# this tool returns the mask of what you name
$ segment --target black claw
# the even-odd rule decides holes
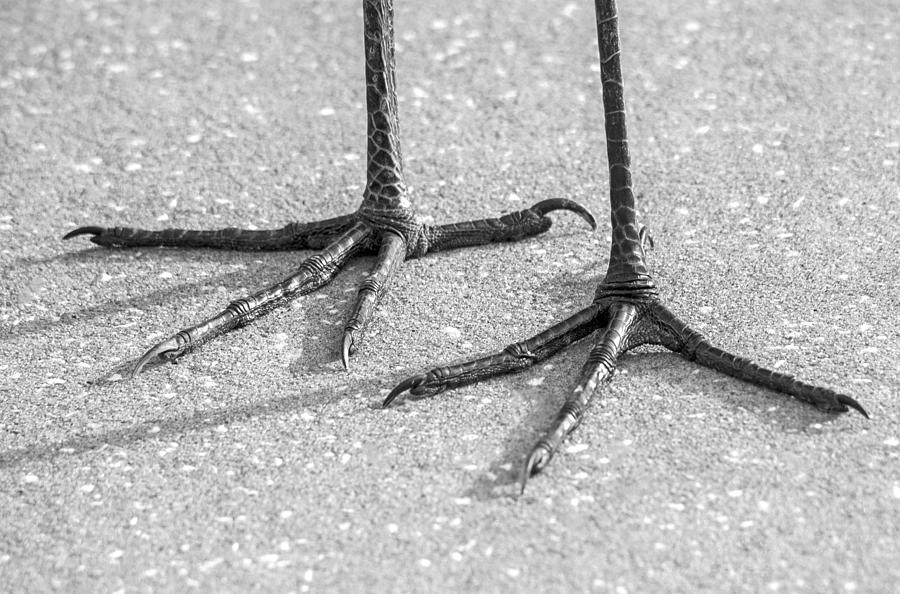
[[[86,226],[77,228],[65,234],[62,239],[67,240],[80,235],[90,234],[94,236],[101,235],[105,230],[104,228],[96,226]]]
[[[561,209],[570,211],[575,213],[587,222],[594,231],[597,228],[595,219],[589,211],[578,203],[568,199],[560,198],[555,198],[542,201],[533,206],[529,209],[543,216],[550,212]]]
[[[159,343],[147,351],[139,360],[131,372],[131,379],[137,376],[150,361],[158,357],[165,357],[170,359],[176,356],[181,352],[182,347],[176,337],[171,337]]]
[[[539,473],[549,462],[552,454],[544,443],[542,442],[533,448],[526,462],[520,481],[520,495],[524,493],[527,482],[529,478]]]
[[[344,334],[343,338],[341,355],[342,357],[342,362],[345,370],[349,370],[349,359],[353,345],[353,337],[352,332],[349,331]]]
[[[851,397],[842,395],[838,395],[838,400],[841,404],[845,406],[845,411],[847,406],[848,406],[856,410],[860,413],[867,419],[871,418],[870,417],[866,410],[856,400]]]
[[[405,379],[393,389],[390,392],[383,402],[382,407],[385,408],[389,406],[396,398],[399,395],[405,391],[414,389],[419,386],[425,381],[427,376],[423,375],[418,375]]]

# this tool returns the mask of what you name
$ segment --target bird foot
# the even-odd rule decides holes
[[[745,358],[733,355],[712,345],[701,335],[682,322],[661,303],[656,295],[638,290],[635,298],[628,298],[619,293],[609,298],[600,290],[592,305],[534,337],[508,347],[499,353],[452,366],[437,368],[402,381],[390,393],[384,403],[387,407],[406,391],[416,394],[424,389],[433,394],[507,373],[521,371],[548,358],[574,342],[594,333],[594,343],[575,385],[567,394],[565,402],[549,427],[527,456],[519,482],[523,493],[528,480],[546,467],[565,439],[581,422],[589,404],[602,385],[611,380],[618,361],[624,353],[640,345],[660,345],[697,363],[739,379],[786,394],[828,413],[843,413],[852,408],[868,418],[868,412],[853,398],[829,389],[800,381],[789,375],[764,368]],[[530,352],[531,357],[515,357],[516,352]]]
[[[236,328],[327,284],[350,259],[361,253],[377,252],[376,264],[370,275],[361,283],[355,305],[345,326],[341,347],[342,363],[348,369],[350,357],[359,349],[364,332],[392,278],[404,260],[420,257],[430,252],[502,241],[514,241],[546,232],[552,225],[549,213],[565,209],[580,216],[594,229],[596,224],[591,214],[576,202],[565,199],[543,200],[529,208],[494,218],[436,226],[425,225],[407,208],[374,211],[363,208],[354,214],[311,223],[292,223],[280,229],[268,230],[250,230],[231,228],[207,231],[172,229],[154,231],[121,227],[107,228],[96,226],[80,227],[66,234],[64,240],[87,234],[94,244],[109,247],[163,246],[181,248],[212,248],[250,250],[319,249],[318,253],[308,258],[291,275],[249,296],[234,301],[215,315],[175,334],[151,348],[139,359],[132,372],[133,378],[154,360],[173,361],[200,344]]]

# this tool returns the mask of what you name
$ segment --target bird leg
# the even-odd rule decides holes
[[[607,149],[609,165],[612,240],[607,274],[597,289],[591,305],[547,330],[527,340],[509,346],[499,353],[460,364],[435,368],[401,382],[388,395],[383,404],[387,407],[406,391],[414,395],[430,396],[451,388],[526,369],[556,353],[570,344],[593,333],[593,346],[574,387],[567,393],[565,401],[547,430],[528,455],[521,476],[521,491],[530,477],[544,469],[565,439],[580,423],[591,400],[612,377],[617,363],[624,353],[640,345],[660,345],[702,365],[751,383],[789,395],[828,413],[843,413],[852,408],[869,417],[863,407],[852,397],[798,380],[791,376],[761,367],[747,359],[717,348],[679,319],[660,301],[658,290],[646,266],[643,246],[650,242],[648,232],[637,223],[625,121],[624,89],[621,71],[616,0],[595,0],[598,30]]]
[[[214,337],[244,325],[274,309],[329,283],[351,257],[364,253],[377,253],[376,267],[360,287],[357,301],[345,326],[341,349],[344,366],[349,366],[349,357],[358,350],[366,327],[390,281],[403,261],[437,251],[504,241],[515,241],[547,231],[552,224],[548,214],[559,209],[574,212],[595,229],[594,218],[585,208],[568,199],[554,198],[537,202],[532,207],[495,218],[433,226],[424,223],[411,206],[403,175],[395,78],[392,0],[363,0],[367,127],[367,181],[361,206],[355,213],[312,223],[292,223],[280,229],[254,230],[231,228],[216,230],[192,230],[170,229],[155,231],[122,227],[83,226],[64,235],[64,240],[86,234],[94,244],[109,247],[166,246],[180,248],[204,247],[240,250],[286,250],[315,249],[321,251],[303,261],[291,275],[251,295],[232,302],[213,317],[176,333],[149,349],[133,368],[132,377],[153,361],[174,359]]]

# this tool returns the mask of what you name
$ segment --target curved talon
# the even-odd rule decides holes
[[[104,228],[97,226],[83,226],[75,229],[65,234],[62,239],[67,240],[80,235],[90,234],[94,236],[101,235],[105,230]]]
[[[520,495],[524,493],[527,482],[530,477],[535,475],[542,471],[549,462],[552,457],[552,453],[543,442],[541,442],[533,448],[526,462],[520,481]]]
[[[345,370],[349,370],[349,358],[351,354],[351,350],[353,346],[353,335],[351,331],[346,331],[343,337],[341,354],[343,366]]]
[[[135,366],[131,373],[132,379],[137,376],[150,361],[158,357],[163,357],[171,359],[179,355],[183,348],[183,343],[179,343],[177,335],[164,340],[147,351],[140,359]]]
[[[595,219],[588,210],[576,202],[568,199],[559,198],[544,200],[530,207],[531,210],[543,216],[555,210],[567,210],[575,213],[587,222],[594,231],[597,228]]]
[[[410,391],[420,386],[427,379],[427,375],[419,375],[408,378],[404,380],[394,388],[390,392],[383,402],[382,407],[385,408],[389,406],[396,398],[399,395],[405,391],[410,390]]]
[[[846,412],[846,407],[852,408],[856,410],[860,413],[867,419],[871,418],[870,417],[866,410],[856,400],[851,397],[842,395],[838,395],[838,402],[845,406],[844,411]]]

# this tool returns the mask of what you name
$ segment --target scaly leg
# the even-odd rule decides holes
[[[854,409],[868,417],[863,407],[853,397],[797,380],[789,375],[767,369],[713,346],[701,335],[682,322],[661,303],[656,286],[645,263],[644,245],[650,238],[637,222],[625,121],[624,90],[619,57],[618,24],[615,0],[595,0],[597,18],[610,181],[612,243],[607,274],[597,289],[592,305],[567,320],[524,342],[512,345],[499,354],[465,363],[433,369],[423,374],[406,379],[393,389],[383,403],[387,406],[406,390],[415,395],[433,395],[450,388],[521,370],[552,355],[574,341],[596,332],[594,344],[577,382],[545,434],[532,449],[525,463],[521,479],[522,492],[530,477],[544,469],[565,439],[580,423],[591,399],[612,376],[618,360],[630,349],[647,344],[663,346],[697,363],[751,383],[790,395],[825,412],[838,413]]]
[[[131,373],[136,376],[149,362],[175,359],[198,345],[254,319],[328,283],[348,260],[358,253],[379,253],[376,267],[360,288],[358,300],[345,327],[341,357],[346,368],[350,356],[358,350],[365,328],[393,275],[405,259],[421,257],[429,252],[503,241],[515,241],[547,231],[552,223],[547,215],[554,210],[570,210],[584,219],[593,228],[597,227],[589,211],[571,200],[559,198],[540,201],[532,207],[496,218],[435,226],[426,225],[412,209],[403,177],[395,80],[393,31],[393,9],[391,0],[363,0],[367,116],[367,182],[362,204],[356,213],[313,223],[292,223],[280,229],[264,230],[225,229],[204,231],[172,229],[154,231],[122,227],[108,228],[87,225],[65,234],[64,239],[88,234],[93,243],[108,247],[164,246],[186,248],[204,247],[243,250],[273,250],[316,249],[322,251],[304,261],[293,274],[261,291],[233,302],[211,318],[168,337],[144,353]]]

